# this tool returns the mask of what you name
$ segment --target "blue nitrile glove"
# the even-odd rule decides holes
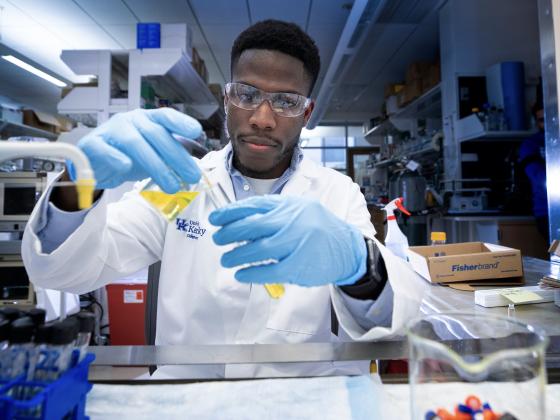
[[[78,142],[78,146],[88,157],[96,178],[96,189],[114,188],[127,181],[136,181],[151,177],[165,192],[173,193],[180,189],[181,182],[196,183],[200,178],[200,170],[193,159],[180,143],[173,138],[171,133],[194,139],[201,135],[202,129],[200,123],[194,119],[171,108],[161,108],[150,110],[136,110],[116,115],[84,137]],[[71,168],[69,168],[71,178],[73,178]]]
[[[364,237],[357,228],[338,218],[318,202],[303,198],[277,195],[266,195],[242,200],[214,211],[209,215],[209,220],[213,225],[222,226],[213,236],[214,242],[219,245],[246,242],[222,256],[221,262],[224,267],[230,268],[244,264],[259,262],[271,259],[279,262],[265,265],[255,266],[239,269],[234,276],[237,280],[247,283],[289,283],[305,286],[316,286],[328,284],[347,285],[353,284],[365,274],[367,253]]]

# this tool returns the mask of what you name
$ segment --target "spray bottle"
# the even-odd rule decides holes
[[[407,261],[407,250],[409,246],[407,237],[403,234],[398,225],[394,211],[398,210],[410,216],[410,212],[402,205],[403,198],[399,197],[388,203],[384,208],[387,215],[387,233],[385,239],[385,246],[391,250],[395,255]]]

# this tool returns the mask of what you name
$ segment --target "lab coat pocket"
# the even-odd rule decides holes
[[[330,333],[330,297],[328,287],[319,287],[309,288],[292,285],[286,285],[284,295],[278,299],[272,299],[270,305],[268,320],[266,326],[267,330],[274,330],[278,332],[295,333],[302,335],[306,335],[309,337],[300,337],[298,341],[309,341],[311,337],[315,338],[319,337],[328,337]]]

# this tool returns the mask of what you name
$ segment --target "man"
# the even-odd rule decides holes
[[[547,246],[550,244],[546,177],[545,145],[544,130],[544,110],[541,96],[533,106],[532,113],[537,124],[538,132],[523,141],[520,148],[519,155],[520,162],[530,182],[531,186],[533,209],[533,214],[535,218],[537,227],[546,242]]]
[[[397,304],[384,265],[393,277],[409,278],[415,276],[408,268],[391,268],[397,258],[372,240],[374,231],[363,195],[349,178],[304,158],[298,146],[299,133],[308,121],[314,106],[309,96],[319,73],[319,56],[315,44],[297,25],[271,20],[255,24],[239,35],[231,50],[232,82],[226,85],[225,104],[229,145],[219,152],[212,152],[197,163],[171,136],[171,132],[195,139],[201,132],[200,125],[191,118],[169,109],[139,110],[117,115],[81,140],[79,145],[91,161],[99,188],[113,188],[124,182],[151,177],[165,192],[175,193],[183,183],[197,184],[203,170],[213,184],[221,184],[234,204],[216,210],[203,192],[170,224],[134,190],[118,202],[108,206],[100,190],[91,209],[77,212],[75,192],[59,188],[41,198],[26,231],[23,248],[25,264],[34,284],[80,293],[96,289],[117,278],[161,260],[156,339],[156,345],[326,342],[347,339],[346,332],[357,340],[387,334],[401,325],[392,319],[394,304],[409,315],[416,311],[406,294],[414,295],[408,285]],[[217,365],[157,370],[156,374],[187,377],[304,375],[368,372],[368,362],[353,363],[279,364],[241,366]],[[271,299],[262,284],[285,283],[285,293],[280,299]],[[190,226],[197,226],[196,234],[186,234]],[[248,265],[266,260],[274,263]]]

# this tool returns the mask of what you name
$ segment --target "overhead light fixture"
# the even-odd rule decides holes
[[[3,55],[2,58],[11,63],[37,76],[42,78],[59,87],[66,87],[67,85],[66,83],[48,74],[25,62],[11,55]]]

